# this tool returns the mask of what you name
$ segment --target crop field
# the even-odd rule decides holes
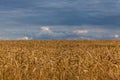
[[[109,41],[102,40],[96,41],[98,40],[20,40],[16,41],[12,40],[14,41],[0,41],[0,80],[120,80],[120,41],[114,40]]]

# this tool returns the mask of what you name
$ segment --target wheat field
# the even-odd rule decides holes
[[[12,40],[14,41],[0,41],[0,80],[120,80],[120,41],[116,41],[114,40],[110,41],[100,40],[99,41],[95,40],[27,40],[29,41],[21,40],[16,41]]]

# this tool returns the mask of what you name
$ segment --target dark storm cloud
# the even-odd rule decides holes
[[[8,28],[16,28],[14,31],[17,34],[13,34],[11,33],[12,38],[15,39],[18,35],[18,33],[21,38],[23,34],[31,35],[32,32],[31,29],[35,29],[36,26],[41,26],[39,27],[46,25],[50,26],[54,26],[58,32],[63,32],[58,30],[60,30],[62,26],[68,26],[65,28],[61,30],[63,30],[68,28],[68,32],[70,30],[69,27],[72,27],[71,31],[74,27],[75,26],[77,26],[76,29],[78,28],[82,28],[83,26],[81,25],[88,25],[86,26],[88,27],[84,26],[84,28],[89,29],[97,28],[102,29],[107,29],[107,32],[97,34],[98,36],[99,34],[99,38],[95,37],[97,35],[95,35],[97,32],[93,34],[92,31],[90,34],[92,35],[87,34],[83,35],[79,35],[67,32],[61,33],[57,33],[55,34],[61,36],[60,38],[52,35],[42,34],[33,33],[35,35],[33,35],[35,39],[72,39],[87,38],[85,39],[92,37],[90,38],[97,39],[110,39],[106,36],[107,37],[102,36],[107,34],[112,35],[120,35],[118,29],[120,29],[120,5],[120,0],[0,0],[0,26],[1,36],[4,36],[2,31],[4,30],[1,29]],[[31,32],[27,33],[24,29],[26,27],[28,27],[29,25],[29,30],[27,31],[31,31]],[[17,28],[20,29],[24,31],[22,32],[16,32],[15,30],[17,30]],[[8,34],[6,31],[6,33],[4,32],[4,34]],[[114,37],[109,36],[112,38]],[[118,30],[117,31],[117,32],[114,31]],[[109,32],[110,30],[111,32],[111,33]],[[113,32],[112,30],[113,28]]]

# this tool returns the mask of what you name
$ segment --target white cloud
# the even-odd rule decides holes
[[[117,34],[114,35],[115,38],[119,38],[119,35]]]
[[[49,28],[51,27],[48,26],[45,26],[41,27],[42,34],[43,33],[49,33],[50,34],[54,32]]]
[[[27,26],[29,27],[24,28],[26,27],[22,27],[16,28],[18,27],[12,28],[4,28],[0,30],[0,39],[6,39],[23,40],[38,39],[120,39],[120,33],[119,29],[104,29],[103,26],[100,26],[101,28],[98,27],[98,28],[95,26],[96,27],[92,26],[33,26],[35,27],[31,26]]]
[[[49,31],[51,29],[47,26],[44,26],[40,28],[45,31]]]
[[[88,30],[74,30],[73,33],[78,34],[84,34],[88,33]]]
[[[16,39],[19,40],[29,40],[33,39],[26,36],[19,38]]]

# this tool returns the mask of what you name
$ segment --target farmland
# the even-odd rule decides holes
[[[20,40],[16,41],[12,40],[14,41],[0,41],[0,80],[120,80],[120,41],[114,40],[109,41],[101,40],[52,40]]]

